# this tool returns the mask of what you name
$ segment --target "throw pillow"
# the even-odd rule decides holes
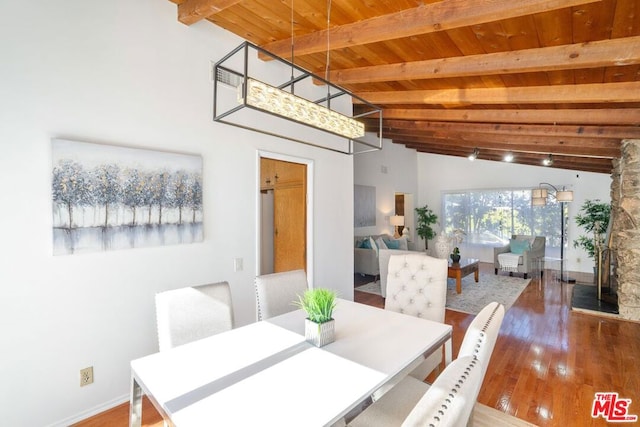
[[[386,245],[388,249],[393,249],[395,250],[400,249],[400,242],[401,241],[393,239],[395,240],[389,240],[385,241]]]
[[[378,255],[378,247],[375,242],[373,238],[371,237],[369,237],[370,244],[371,248],[375,250],[376,254],[376,258]]]
[[[369,238],[366,238],[366,239],[362,241],[359,247],[361,248],[368,249],[372,249],[371,244],[371,242]]]
[[[521,255],[525,251],[530,250],[530,244],[528,240],[523,240],[511,239],[510,244],[510,252],[516,254]]]
[[[379,237],[375,239],[375,243],[376,243],[379,249],[391,249],[393,248],[389,248],[387,244],[385,242],[381,237]]]
[[[402,237],[396,240],[399,242],[399,248],[397,249],[404,250],[408,250],[408,243],[407,238],[403,236],[404,237]]]

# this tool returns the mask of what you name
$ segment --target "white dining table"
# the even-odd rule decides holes
[[[130,427],[141,427],[143,393],[147,396],[168,424],[180,427],[215,426],[329,426],[340,420],[368,399],[379,388],[391,381],[397,381],[413,369],[423,358],[444,346],[446,364],[451,361],[452,326],[380,309],[339,298],[334,314],[335,324],[335,341],[319,349],[304,340],[304,311],[298,310],[264,321],[258,322],[132,361],[131,374]]]

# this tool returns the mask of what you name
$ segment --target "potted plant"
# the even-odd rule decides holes
[[[417,215],[417,224],[416,231],[419,237],[423,238],[425,242],[425,249],[428,249],[428,240],[432,239],[437,235],[431,226],[431,225],[437,223],[438,217],[434,214],[432,210],[428,208],[428,204],[423,207],[415,208]]]
[[[603,244],[610,217],[610,213],[611,209],[610,204],[602,202],[598,199],[592,200],[586,200],[581,207],[579,213],[575,217],[576,224],[582,227],[588,233],[592,233],[592,236],[581,235],[577,239],[573,241],[573,247],[585,250],[590,258],[595,259],[597,251]]]
[[[458,247],[454,247],[452,252],[450,256],[453,263],[458,263],[460,260],[460,252]]]
[[[321,288],[307,290],[302,296],[298,296],[299,300],[295,303],[306,312],[307,316],[305,320],[305,339],[318,347],[321,347],[334,341],[335,337],[335,329],[334,320],[332,316],[333,311],[336,305],[336,294],[333,290]]]

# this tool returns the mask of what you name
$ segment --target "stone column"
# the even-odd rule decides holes
[[[614,161],[611,190],[613,224],[612,225],[612,247],[616,252],[618,289],[617,291],[620,317],[631,320],[640,320],[640,230],[638,226],[640,222],[640,140],[622,140],[621,156],[619,161]]]

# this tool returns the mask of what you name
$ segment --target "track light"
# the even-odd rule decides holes
[[[478,148],[474,148],[473,152],[468,156],[469,161],[473,161],[478,157],[479,153],[479,152]]]
[[[506,162],[512,162],[514,160],[514,156],[513,153],[509,152],[504,155],[503,160]]]
[[[545,166],[549,166],[553,165],[553,159],[552,154],[549,154],[547,158],[543,159],[542,164]]]

